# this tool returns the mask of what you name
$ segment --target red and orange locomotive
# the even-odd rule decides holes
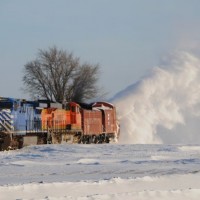
[[[89,104],[85,104],[72,102],[66,103],[64,105],[43,100],[34,101],[30,101],[8,98],[0,98],[0,150],[21,148],[22,146],[41,144],[48,144],[50,143],[57,144],[65,142],[76,143],[108,143],[111,141],[117,141],[119,134],[119,128],[116,116],[116,109],[112,104],[105,102],[97,102]]]

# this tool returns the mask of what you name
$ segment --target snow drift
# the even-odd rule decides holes
[[[185,52],[177,52],[173,55],[170,55],[159,67],[155,67],[149,74],[135,84],[129,86],[124,90],[115,95],[112,100],[117,107],[121,128],[120,142],[125,143],[197,143],[200,138],[198,131],[200,130],[200,121],[199,117],[200,113],[200,59],[195,56]]]
[[[91,144],[72,144],[65,144],[55,145],[51,144],[47,145],[30,146],[14,151],[8,151],[0,152],[0,200],[12,200],[14,199],[27,200],[108,200],[113,199],[117,200],[121,199],[130,200],[134,199],[145,200],[158,200],[162,199],[173,200],[198,200],[200,195],[200,171],[199,167],[200,161],[200,145],[168,145],[164,144],[158,145],[129,145],[103,144],[99,145]]]

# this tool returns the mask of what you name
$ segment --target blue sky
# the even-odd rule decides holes
[[[39,49],[46,49],[54,45],[73,53],[80,58],[82,62],[88,62],[94,64],[99,63],[101,68],[101,74],[99,83],[108,93],[108,97],[112,97],[116,93],[135,82],[143,76],[153,67],[157,66],[165,55],[176,50],[199,52],[200,38],[200,0],[194,0],[105,0],[4,0],[0,0],[0,68],[1,72],[0,85],[0,96],[5,96],[21,98],[25,98],[29,97],[20,90],[22,86],[23,67],[29,61],[35,59]]]

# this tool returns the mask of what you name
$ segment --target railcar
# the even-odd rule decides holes
[[[85,109],[83,106],[81,110],[82,118],[82,124],[83,134],[81,140],[81,142],[86,143],[104,143],[104,142],[108,143],[111,141],[115,142],[118,139],[119,135],[119,126],[117,122],[116,116],[116,112],[115,108],[112,104],[105,102],[95,102],[97,103],[92,103],[89,108]]]
[[[0,97],[0,150],[15,149],[21,148],[24,146],[42,144],[57,144],[65,142],[72,143],[108,143],[111,141],[116,141],[119,136],[119,127],[117,121],[115,108],[112,104],[105,102],[97,102],[90,104],[85,104],[72,102],[66,103],[63,105],[45,100],[31,101],[27,101],[22,99],[6,98]]]

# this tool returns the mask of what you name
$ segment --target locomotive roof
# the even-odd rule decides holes
[[[110,103],[106,102],[101,101],[103,102],[98,102],[88,103],[90,104],[86,103],[77,103],[79,104],[81,108],[86,109],[90,109],[91,110],[95,108],[108,109],[113,109],[114,107],[114,105]]]
[[[114,107],[114,105],[110,103],[106,102],[96,102],[92,104],[92,107],[107,107],[113,109]]]
[[[92,103],[83,103],[77,102],[77,104],[79,104],[81,108],[86,109],[92,109]]]
[[[4,97],[0,97],[0,108],[12,109],[11,108],[13,107],[13,103],[16,102],[20,101],[19,100],[19,99],[10,98]]]

